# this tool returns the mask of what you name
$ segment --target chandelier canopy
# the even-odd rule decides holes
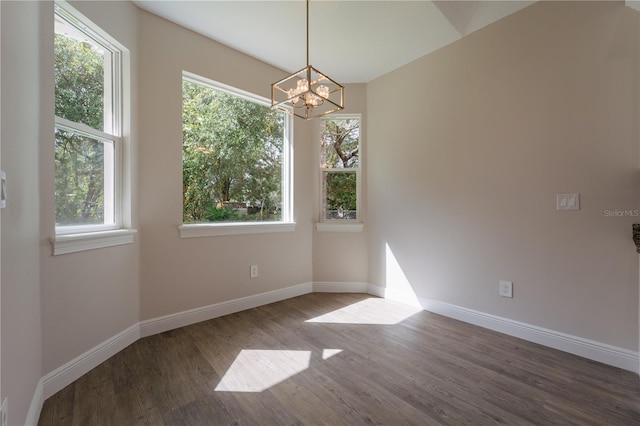
[[[307,120],[329,114],[344,109],[344,87],[319,71],[309,64],[309,0],[306,0],[306,52],[307,66],[285,78],[271,85],[271,103],[272,107],[287,113]]]

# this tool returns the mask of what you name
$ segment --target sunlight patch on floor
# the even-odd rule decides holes
[[[330,358],[342,352],[342,350],[340,349],[323,349],[322,355],[322,359],[325,360]]]
[[[261,392],[307,369],[310,363],[311,351],[291,350],[242,350],[238,355],[214,391],[229,392]]]
[[[394,325],[403,321],[422,310],[416,307],[395,303],[379,298],[369,298],[305,321],[309,323],[355,324],[384,325]]]

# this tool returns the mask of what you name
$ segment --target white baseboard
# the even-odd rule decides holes
[[[368,293],[368,288],[369,284],[364,282],[313,282],[313,292],[326,293]]]
[[[415,307],[422,308],[422,305],[418,298],[415,294],[411,289],[401,289],[385,287],[378,287],[378,293],[381,293],[380,297],[391,300],[406,304]]]
[[[639,358],[640,354],[630,350],[544,328],[481,312],[438,301],[426,299],[420,299],[421,305],[425,310],[502,333],[566,352],[609,365],[637,373],[640,372]]]
[[[323,293],[364,293],[384,298],[387,293],[385,287],[365,282],[313,282],[313,292]]]
[[[44,382],[42,378],[41,378],[38,383],[31,402],[25,423],[25,426],[37,426],[39,419],[40,413],[42,409],[45,400],[44,393]]]
[[[386,288],[385,287],[374,284],[369,283],[367,293],[376,296],[381,297],[385,297]]]
[[[291,298],[310,293],[313,291],[313,283],[305,283],[297,285],[259,294],[223,302],[143,321],[139,323],[140,331],[140,337],[145,337],[215,318]]]
[[[83,375],[139,339],[140,337],[138,324],[135,324],[84,353],[65,364],[43,377],[44,393],[44,399],[48,398],[76,380]]]

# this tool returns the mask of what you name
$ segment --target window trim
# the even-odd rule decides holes
[[[89,250],[129,244],[134,243],[134,235],[138,232],[134,229],[112,229],[112,230],[59,235],[51,240],[51,244],[54,256]]]
[[[354,223],[354,221],[347,223],[332,223],[336,221],[332,221],[320,222],[316,223],[316,230],[319,232],[344,232],[355,233],[362,232],[364,228],[364,223],[360,222]]]
[[[181,225],[178,227],[181,238],[209,237],[266,233],[295,232],[296,222],[230,222],[228,223],[219,223],[211,224],[207,223],[199,224],[191,224]]]
[[[283,202],[282,215],[282,220],[278,222],[212,222],[181,224],[178,227],[180,238],[205,237],[267,233],[286,232],[295,231],[293,188],[294,165],[293,160],[293,130],[294,125],[293,116],[284,113],[285,122],[282,167],[282,198]],[[207,78],[190,72],[182,70],[182,81],[187,81],[231,94],[238,97],[270,107],[270,101],[260,96]]]
[[[106,65],[109,69],[112,77],[104,85],[110,88],[107,101],[112,109],[107,119],[113,134],[91,128],[83,123],[76,123],[58,116],[54,115],[55,127],[80,134],[113,145],[113,212],[114,220],[111,224],[88,225],[54,226],[54,237],[50,238],[53,255],[57,255],[133,243],[136,230],[131,228],[131,210],[130,189],[126,187],[130,182],[124,177],[130,165],[123,162],[129,158],[128,140],[123,135],[128,134],[129,108],[125,103],[131,96],[130,87],[129,50],[108,33],[102,29],[64,0],[56,0],[54,4],[54,20],[56,15],[92,39],[111,54]]]
[[[333,114],[321,118],[322,121],[327,121],[353,119],[357,119],[360,124],[358,143],[358,154],[359,160],[357,168],[347,170],[342,168],[323,168],[318,164],[319,175],[318,173],[320,194],[319,195],[320,202],[319,207],[319,219],[316,225],[317,232],[362,232],[364,227],[364,223],[362,219],[362,178],[363,156],[362,131],[362,114],[354,113],[347,113],[345,114]],[[356,219],[325,219],[323,210],[324,202],[323,174],[328,172],[351,173],[356,173]],[[318,144],[318,159],[320,156],[321,144]]]

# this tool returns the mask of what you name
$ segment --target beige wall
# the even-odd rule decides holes
[[[37,124],[43,102],[43,93],[39,83],[41,68],[40,50],[42,34],[37,30],[42,23],[41,11],[37,3],[27,3],[1,2],[2,14],[1,60],[2,66],[2,162],[0,166],[7,174],[7,206],[2,213],[1,325],[2,347],[2,398],[9,397],[9,424],[16,425],[23,423],[38,382],[42,374],[42,358],[40,300],[39,247],[39,217],[40,203],[38,193],[39,176],[38,163],[38,145],[42,138],[41,129]]]
[[[48,241],[54,234],[54,215],[53,162],[45,159],[53,159],[53,122],[47,118],[46,125],[48,130],[42,140],[41,153],[43,160],[41,186],[42,213],[41,246],[41,265],[44,371],[48,373],[138,322],[139,318],[139,243],[57,256],[53,256]],[[136,36],[137,8],[127,2],[72,2],[73,6],[130,50],[133,58],[132,71],[134,77],[136,70]],[[46,115],[53,111],[53,79],[51,71],[42,77],[47,83],[45,94],[50,107]],[[53,41],[51,37],[42,56],[48,61],[48,66],[53,70]],[[125,142],[135,145],[137,141],[135,130],[129,122],[127,132],[132,135]],[[43,32],[53,33],[53,20],[51,17],[42,28]],[[42,6],[44,12],[52,17],[54,12],[50,2]],[[136,104],[136,94],[134,90],[133,97],[134,109]],[[133,170],[137,170],[134,161]]]
[[[638,350],[638,260],[631,238],[631,224],[640,219],[632,217],[605,217],[605,210],[638,209],[638,15],[621,3],[571,2],[541,2],[368,84],[368,149],[369,183],[370,278],[374,283],[395,285],[386,278],[387,244],[418,297],[437,300],[633,350]],[[555,194],[573,192],[581,194],[581,211],[555,211]],[[497,293],[498,280],[514,281],[514,299],[500,298]]]
[[[317,282],[368,282],[368,258],[367,237],[368,227],[365,225],[364,231],[356,233],[334,232],[318,232],[314,225],[313,242],[313,279]],[[345,89],[345,109],[339,113],[362,115],[361,130],[361,148],[360,155],[362,167],[361,171],[362,181],[362,194],[360,215],[363,222],[367,222],[366,196],[367,188],[366,184],[367,162],[367,140],[366,127],[367,123],[366,106],[366,84],[346,84]],[[313,181],[313,218],[315,222],[319,221],[321,205],[320,197],[321,191],[318,167],[319,161],[319,142],[320,120],[310,121],[313,138],[313,148],[308,166],[315,171],[311,177]]]
[[[182,219],[182,181],[181,74],[183,70],[266,97],[270,97],[270,83],[286,76],[283,72],[146,12],[140,12],[139,29],[141,54],[139,79],[140,97],[139,121],[141,134],[139,170],[141,265],[141,319],[148,319],[181,311],[312,281],[311,247],[313,198],[312,191],[313,171],[310,166],[311,149],[308,124],[297,120],[294,124],[294,191],[295,197],[294,214],[297,225],[295,232],[181,239],[177,231]],[[259,279],[249,279],[250,264],[259,264]]]

